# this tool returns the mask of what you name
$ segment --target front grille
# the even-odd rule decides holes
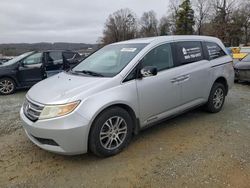
[[[34,122],[37,121],[44,107],[43,105],[36,103],[33,102],[28,99],[26,99],[23,105],[23,109],[25,116],[29,119]]]

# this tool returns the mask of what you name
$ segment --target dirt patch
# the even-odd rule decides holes
[[[20,123],[18,114],[25,92],[21,92],[11,96],[0,96],[0,102],[1,106],[0,113],[0,187],[189,187],[193,188],[208,187],[249,187],[250,181],[250,86],[237,84],[230,92],[223,109],[219,114],[209,114],[198,109],[175,118],[141,132],[123,152],[116,156],[104,159],[97,158],[91,154],[81,155],[72,157],[53,154],[38,148],[29,141],[20,127]]]
[[[6,96],[0,96],[0,136],[4,135],[5,134],[9,134],[20,128],[21,128],[21,124],[19,116],[19,111],[23,102],[25,95],[26,92],[24,91],[20,91],[15,94]]]

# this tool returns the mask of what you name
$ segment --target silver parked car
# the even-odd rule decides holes
[[[249,54],[239,62],[234,65],[235,73],[235,80],[238,81],[246,81],[250,82],[250,54]]]
[[[84,153],[90,151],[99,156],[110,156],[118,153],[127,146],[132,136],[144,128],[198,106],[204,105],[209,112],[217,113],[221,110],[226,96],[234,81],[234,70],[232,64],[232,59],[226,52],[225,48],[220,40],[212,37],[198,36],[165,36],[161,37],[138,39],[115,43],[104,47],[87,58],[70,71],[61,73],[38,83],[29,90],[20,113],[24,128],[30,140],[43,149],[58,153],[70,155]]]

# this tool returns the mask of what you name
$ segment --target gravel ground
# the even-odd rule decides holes
[[[244,85],[236,84],[230,92],[223,109],[219,114],[209,114],[198,109],[187,113],[141,132],[123,152],[116,156],[104,159],[98,158],[90,154],[75,156],[62,156],[50,153],[40,149],[31,143],[24,134],[19,117],[19,109],[25,95],[25,91],[18,92],[17,94],[9,96],[0,96],[0,187],[97,187],[189,187],[193,188],[208,187],[219,187],[250,188],[250,85]]]

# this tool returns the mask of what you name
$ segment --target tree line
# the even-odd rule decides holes
[[[166,10],[167,14],[162,16],[158,21],[157,17],[157,13],[152,10],[143,13],[140,18],[131,10],[127,8],[125,9],[121,9],[115,12],[108,17],[104,26],[103,35],[99,40],[100,43],[104,45],[120,41],[136,38],[169,35],[206,35],[218,37],[228,46],[237,46],[241,44],[247,45],[250,41],[250,1],[242,0],[170,0],[169,6]]]

